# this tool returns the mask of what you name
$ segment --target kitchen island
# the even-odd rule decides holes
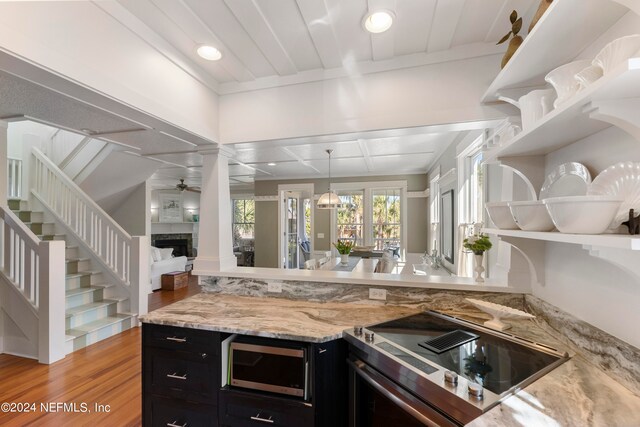
[[[200,330],[249,335],[315,343],[338,342],[342,330],[351,328],[355,325],[376,323],[416,313],[431,308],[475,322],[481,323],[488,318],[469,305],[455,304],[442,293],[437,298],[421,304],[406,304],[390,305],[369,301],[353,303],[306,301],[296,299],[232,295],[221,293],[211,293],[198,295],[153,312],[142,318],[145,323]],[[538,321],[522,320],[513,322],[513,334],[569,352],[571,359],[476,419],[469,425],[476,426],[528,426],[532,425],[629,426],[640,425],[640,398],[592,364],[578,352],[567,347],[562,339]],[[336,383],[342,384],[341,379],[335,378]]]

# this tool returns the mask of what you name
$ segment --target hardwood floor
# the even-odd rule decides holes
[[[141,328],[134,328],[71,354],[63,360],[51,365],[42,365],[33,360],[7,355],[0,355],[0,403],[23,404],[30,406],[27,411],[18,407],[12,409],[22,409],[18,412],[7,412],[3,406],[0,412],[0,426],[101,426],[116,427],[137,426],[141,424]],[[192,276],[188,287],[175,291],[157,291],[149,296],[149,312],[198,293],[197,277]],[[96,411],[96,405],[110,405],[102,407],[104,412]],[[59,406],[66,403],[68,407]]]

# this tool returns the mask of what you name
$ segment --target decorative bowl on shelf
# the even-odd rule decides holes
[[[592,195],[602,195],[615,196],[623,200],[609,228],[613,230],[629,219],[629,210],[633,209],[636,216],[640,213],[640,163],[632,162],[621,162],[606,169],[598,175],[591,184],[587,194]]]
[[[556,108],[567,101],[577,93],[579,88],[579,84],[575,77],[577,73],[583,70],[591,64],[591,60],[579,60],[561,66],[553,70],[546,75],[545,80],[553,86],[557,94],[557,98],[554,103],[554,107]]]
[[[544,89],[540,90],[534,90],[519,98],[518,103],[520,107],[522,120],[522,127],[525,132],[534,126],[536,122],[553,109],[553,102],[555,98],[555,91],[552,89]]]
[[[588,188],[591,181],[591,175],[587,168],[583,164],[575,162],[568,162],[556,166],[546,177],[540,192],[540,199],[568,196],[583,196],[587,194]]]
[[[538,200],[528,201],[510,202],[509,206],[514,219],[519,228],[526,231],[550,231],[554,229],[554,224],[543,202]]]
[[[466,300],[480,310],[494,317],[491,320],[484,322],[484,326],[501,331],[511,328],[510,324],[502,322],[501,319],[535,318],[535,316],[520,310],[498,304],[476,299],[466,298]]]
[[[509,202],[489,202],[484,205],[490,218],[497,228],[502,229],[518,229],[518,226],[514,220],[509,207]]]
[[[599,79],[603,76],[603,71],[601,67],[594,65],[590,65],[575,75],[575,78],[579,85],[579,90],[583,90]]]
[[[600,51],[593,61],[593,65],[599,66],[603,70],[603,74],[606,75],[613,70],[616,66],[639,53],[640,49],[640,33],[619,38],[611,42]]]
[[[617,213],[623,200],[618,196],[577,196],[557,197],[545,199],[543,201],[555,226],[561,233],[578,234],[600,234],[606,231]]]

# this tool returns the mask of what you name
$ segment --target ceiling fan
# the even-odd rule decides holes
[[[176,185],[176,189],[182,192],[183,191],[188,191],[192,192],[201,193],[201,191],[200,187],[191,187],[184,183],[184,178],[180,178],[180,183]]]

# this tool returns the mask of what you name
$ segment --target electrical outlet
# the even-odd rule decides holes
[[[387,291],[384,289],[369,288],[369,298],[375,300],[379,300],[386,301],[387,295]]]
[[[324,239],[325,237],[324,233],[317,233],[317,238],[320,239]]]
[[[268,282],[268,292],[273,293],[282,293],[282,283],[274,283],[270,282],[269,284]]]

